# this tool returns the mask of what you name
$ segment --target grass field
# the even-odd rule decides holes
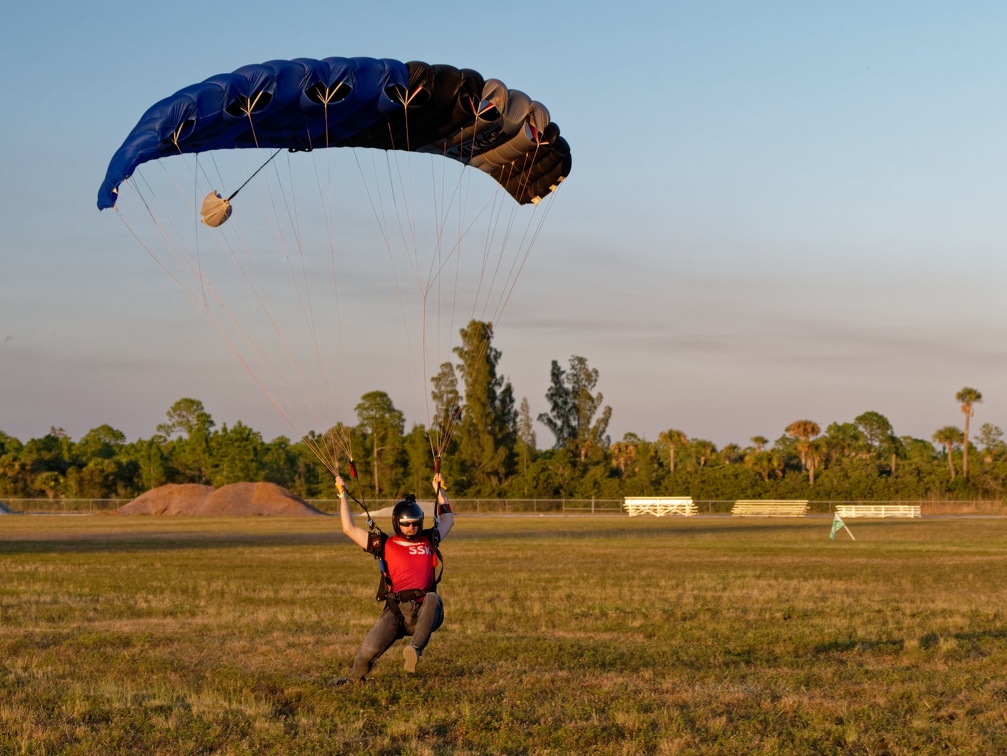
[[[197,519],[101,517],[0,517],[0,754],[189,753],[1007,753],[1007,519],[931,519],[897,522],[849,521],[856,543],[844,533],[829,541],[830,520],[653,519],[612,516],[464,517],[444,545],[446,618],[414,676],[406,674],[396,645],[363,686],[333,687],[377,613],[375,563],[340,534],[334,518]]]

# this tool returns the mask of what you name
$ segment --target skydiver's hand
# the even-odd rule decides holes
[[[337,492],[339,496],[343,496],[346,490],[344,481],[340,475],[336,473],[335,478],[335,485]]]
[[[435,473],[435,474],[432,480],[432,487],[436,495],[442,491],[446,491],[447,487],[444,482],[443,478],[440,473]]]

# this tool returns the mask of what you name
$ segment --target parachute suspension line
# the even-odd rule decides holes
[[[322,386],[326,384],[325,373],[321,354],[308,274],[308,265],[305,259],[298,207],[296,188],[292,174],[288,156],[287,174],[289,181],[289,199],[283,189],[283,183],[274,165],[274,170],[292,231],[299,264],[296,271],[291,255],[285,253],[288,269],[308,331],[311,337],[315,360]]]
[[[488,292],[481,318],[486,319],[486,309],[490,306],[491,300],[490,293],[499,289],[500,293],[491,319],[494,323],[502,313],[501,303],[506,299],[507,284],[513,276],[516,263],[520,255],[521,245],[517,246],[514,259],[503,283],[498,286],[498,279],[501,275],[506,256],[506,252],[510,245],[513,229],[517,219],[518,207],[513,207],[508,218],[503,223],[502,238],[495,243],[499,244],[499,252],[495,253],[495,263],[492,275],[490,279]],[[502,206],[496,222],[500,224],[503,213]],[[492,254],[489,245],[486,250],[488,255]],[[492,239],[487,238],[487,244],[491,243]],[[497,228],[495,223],[493,232],[496,233]]]
[[[325,147],[328,148],[330,147],[329,139],[330,135],[329,131],[328,110],[328,100],[325,100],[323,106],[324,123],[325,139]]]
[[[435,205],[434,212],[437,232],[435,247],[436,254],[431,256],[423,296],[425,301],[432,289],[436,294],[436,327],[434,355],[450,355],[455,335],[457,308],[460,298],[462,246],[466,230],[464,221],[468,195],[466,190],[469,174],[465,165],[452,160],[441,160],[441,181],[437,180],[434,160],[431,158],[431,171],[432,195],[436,198],[440,187],[440,211]],[[444,309],[445,285],[443,273],[452,257],[454,261],[454,273],[450,286],[446,327]],[[446,252],[444,246],[447,223],[452,212],[457,212],[455,242]],[[457,165],[458,174],[450,197],[446,197],[447,178],[448,170]],[[450,438],[451,427],[447,428],[447,436],[433,450],[436,459],[442,455]],[[424,403],[428,426],[432,425],[429,406],[429,393],[424,391]],[[449,339],[446,347],[442,346],[441,339],[445,333]],[[429,353],[424,339],[424,358]],[[430,375],[430,368],[425,364],[425,375]]]
[[[558,187],[549,196],[544,209],[540,211],[541,203],[535,203],[534,209],[524,230],[522,238],[518,248],[519,255],[514,260],[516,267],[512,267],[512,275],[508,276],[504,294],[499,304],[498,313],[501,314],[509,301],[517,281],[535,245],[549,215],[557,199]],[[537,224],[533,223],[537,216]]]
[[[346,85],[341,80],[335,87],[331,88],[327,87],[317,90],[323,109],[323,114],[325,134],[326,137],[325,144],[326,149],[330,147],[329,132],[329,119],[328,106]]]
[[[404,254],[408,262],[420,302],[420,353],[417,359],[414,337],[410,333],[411,323],[400,284],[393,246],[387,247],[395,281],[397,295],[413,371],[417,378],[422,398],[426,396],[426,380],[430,373],[428,350],[428,295],[423,285],[416,226],[415,206],[408,201],[410,196],[415,203],[415,193],[412,189],[412,167],[409,153],[401,157],[388,151],[385,156],[385,161],[390,199]],[[408,182],[403,176],[401,161],[407,161]],[[409,142],[408,108],[405,115],[406,121],[407,146]],[[406,186],[409,190],[407,197]]]
[[[144,174],[138,171],[135,175],[136,180],[133,184],[137,194],[147,211],[148,215],[157,231],[161,241],[169,255],[180,270],[188,270],[195,276],[196,271],[190,256],[186,252],[184,245],[179,240],[185,238],[175,224],[173,215],[165,210],[159,196],[148,183]],[[142,190],[140,184],[149,192],[151,202],[149,203]],[[169,222],[167,226],[160,221],[161,216],[167,218]],[[182,286],[187,296],[193,296],[192,292]],[[152,204],[156,204],[160,214],[155,213]],[[187,192],[182,195],[187,197]]]
[[[162,243],[180,271],[188,268],[193,271],[192,263],[153,210],[138,185],[134,184],[137,196],[144,207],[154,226],[158,231]],[[148,255],[171,279],[188,298],[193,299],[194,293],[165,263],[150,247],[133,228],[117,204],[116,209],[117,215]],[[143,181],[142,176],[137,177]],[[152,198],[157,196],[152,193]]]
[[[243,251],[247,264],[243,264],[228,240],[228,234],[222,229],[220,238],[232,263],[244,279],[247,287],[270,325],[285,353],[289,362],[300,377],[300,386],[305,386],[307,382],[274,313],[255,259],[248,244],[242,238],[241,225],[228,226],[235,235]],[[296,402],[285,396],[285,402],[291,409],[295,406],[312,406],[302,389],[298,389],[274,363],[256,339],[251,338],[238,318],[220,301],[220,306],[228,315],[234,327],[250,350],[257,355],[259,364],[272,376],[278,388],[290,395],[301,394],[300,399]],[[293,421],[287,411],[279,407],[280,402],[270,392],[266,391],[258,374],[245,360],[241,360],[254,380],[264,391],[296,434],[300,436],[304,425]],[[275,224],[277,216],[274,208],[272,213],[259,193],[259,199],[263,206],[263,217],[272,223],[280,245],[285,248],[282,234]]]
[[[475,318],[485,319],[485,310],[494,290],[496,278],[499,268],[500,260],[506,252],[508,235],[504,233],[503,239],[496,243],[498,232],[504,210],[504,203],[497,201],[500,196],[498,192],[494,197],[494,202],[490,212],[491,220],[488,226],[484,240],[479,282],[479,296],[473,299],[470,317]],[[494,248],[499,249],[495,264],[492,269],[492,275],[488,275]],[[482,301],[481,311],[477,313],[476,309]],[[512,218],[515,211],[512,207]],[[481,293],[485,286],[485,294]]]
[[[437,229],[435,246],[436,256],[431,256],[427,274],[426,292],[430,290],[434,282],[440,283],[442,271],[445,267],[444,249],[445,231],[451,212],[457,212],[457,228],[456,237],[458,241],[448,253],[449,257],[457,252],[456,263],[460,254],[461,241],[464,236],[464,222],[467,194],[464,190],[468,173],[465,165],[446,158],[438,161],[441,167],[441,176],[438,182],[435,167],[435,161],[431,158],[431,181],[432,189],[431,196],[435,198],[433,212]],[[458,179],[453,182],[454,186],[450,197],[445,196],[448,182],[447,172],[457,165]]]
[[[347,364],[345,343],[342,325],[341,301],[337,271],[337,252],[335,238],[334,215],[336,204],[334,200],[332,170],[333,155],[326,149],[324,161],[324,182],[319,171],[319,157],[312,160],[325,227],[330,266],[332,301],[334,312],[334,324],[338,349],[338,364],[342,366]],[[346,408],[350,406],[346,393],[347,381],[343,380],[337,381],[338,391],[334,392],[326,372],[324,380],[327,392],[340,394],[336,401],[337,406]],[[344,84],[340,83],[328,97],[333,97]],[[319,352],[319,364],[322,364],[320,348],[316,342],[316,348]],[[326,129],[326,144],[329,144],[329,135]]]
[[[297,253],[296,261],[290,250],[282,230],[277,222],[280,217],[271,184],[267,182],[268,203],[257,190],[265,214],[273,224],[273,229],[287,265],[287,269],[300,308],[301,314],[311,338],[311,345],[314,352],[313,357],[323,391],[328,395],[328,379],[321,354],[317,323],[309,284],[308,265],[305,258],[299,218],[296,187],[288,158],[287,174],[289,181],[289,189],[284,191],[284,181],[274,163],[274,173],[281,202],[291,229]],[[276,327],[276,334],[283,344],[292,367],[298,374],[304,390],[308,390],[310,383],[304,373],[304,367],[292,350],[280,327]],[[309,409],[313,418],[312,425],[322,422],[327,426],[331,425],[331,418],[324,412],[319,413],[319,404],[303,394],[300,404]]]
[[[183,199],[187,204],[189,199],[189,193],[187,187],[182,186],[171,172],[169,172],[165,164],[158,161],[156,165],[160,168],[162,176],[168,179],[179,197]],[[135,176],[141,178],[151,195],[158,200],[158,205],[161,205],[160,199],[147,181],[146,177],[142,172],[142,167],[137,169]],[[182,163],[191,173],[192,169],[189,161],[183,159]],[[175,226],[173,220],[171,225]]]
[[[259,91],[255,96],[254,100],[246,96],[241,96],[244,101],[244,107],[241,108],[248,120],[250,129],[256,148],[260,148],[252,117],[252,113],[259,100],[265,91]]]
[[[350,440],[344,429],[334,427],[320,435],[314,434],[303,436],[301,440],[333,475],[339,474],[339,458],[344,455],[350,462],[354,479],[356,479],[355,468]]]
[[[460,420],[461,414],[460,406],[456,404],[450,408],[445,408],[446,416],[441,419],[442,427],[437,429],[436,424],[432,424],[428,433],[428,440],[430,444],[431,452],[435,460],[440,459],[444,454],[451,440],[455,428]]]
[[[460,394],[452,398],[455,403],[450,407],[443,408],[445,416],[438,418],[441,428],[436,421],[429,423],[428,439],[433,457],[435,461],[436,469],[439,473],[439,463],[446,451],[452,439],[454,432],[461,420]],[[478,370],[482,368],[490,343],[488,338],[482,338],[477,347],[477,354],[474,360],[470,356],[463,379],[466,386],[471,382]]]
[[[324,398],[321,404],[322,415],[316,415],[316,422],[322,420],[326,426],[331,425],[333,420],[323,409],[332,406],[333,390],[322,353],[319,320],[313,301],[311,279],[308,272],[310,267],[306,259],[304,245],[301,235],[298,207],[299,206],[292,169],[288,158],[288,176],[290,180],[290,199],[287,205],[288,215],[293,226],[298,254],[298,265],[296,269],[288,255],[287,261],[292,281],[310,337],[319,382]],[[313,160],[313,165],[319,202],[326,221],[330,260],[333,270],[333,282],[335,282],[335,264],[334,237],[329,209],[331,202],[327,202],[319,174],[317,160]],[[331,200],[331,178],[328,198]]]
[[[282,148],[276,150],[260,167],[253,172],[251,176],[226,198],[226,201],[230,202],[252,179],[282,151]]]
[[[118,203],[114,208],[117,216],[132,236],[140,245],[148,255],[174,282],[182,291],[187,293],[185,287],[172,271],[168,269],[160,258],[155,254],[141,237],[137,233],[125,217]],[[141,196],[144,205],[150,213],[150,210]],[[155,218],[151,212],[151,219]]]
[[[428,429],[431,425],[428,394],[426,390],[426,378],[429,372],[427,340],[427,327],[429,300],[427,287],[423,285],[417,250],[418,244],[412,216],[405,211],[405,197],[399,196],[403,186],[407,184],[396,153],[385,151],[384,182],[380,179],[377,167],[377,157],[372,155],[370,181],[360,161],[358,153],[354,152],[364,188],[387,252],[404,329],[412,368],[422,389],[421,398],[426,411]],[[421,338],[418,350],[414,333],[416,316],[408,313],[403,286],[401,265],[396,263],[396,247],[390,234],[392,214],[398,229],[399,241],[405,251],[420,297]],[[386,205],[384,192],[381,187],[387,182],[390,203]],[[400,159],[410,159],[409,154]]]
[[[426,291],[430,290],[432,284],[436,283],[436,307],[435,322],[437,326],[435,331],[434,364],[438,361],[440,355],[443,354],[441,344],[442,330],[440,326],[442,322],[443,286],[440,277],[435,277],[434,271],[441,267],[443,256],[443,246],[444,226],[449,208],[443,195],[438,196],[437,187],[436,168],[432,160],[430,161],[432,193],[434,204],[433,212],[437,227],[435,244],[426,275]],[[427,363],[429,353],[427,345],[427,335],[425,327],[423,348],[425,377],[430,375],[432,366]],[[445,184],[446,170],[442,161],[440,186],[442,191]],[[438,454],[435,458],[435,471],[439,472],[440,458]],[[453,318],[449,318],[448,334],[453,326]],[[424,391],[425,403],[430,391]],[[426,408],[428,425],[429,425],[429,408]],[[443,208],[443,213],[438,212],[438,207]]]
[[[184,153],[180,144],[180,139],[182,131],[189,122],[184,121],[180,124],[179,124],[173,132],[171,138],[172,143],[175,145],[176,149],[180,155]]]
[[[194,292],[178,277],[135,231],[117,206],[117,215],[132,235],[151,258],[195,305],[206,321],[216,329],[236,357],[288,424],[296,430],[288,415],[276,400],[266,386],[264,386],[243,356],[228,332],[209,306],[209,302],[201,304],[193,299]],[[171,238],[167,233],[141,192],[137,191],[137,195],[147,211],[152,221],[161,232],[162,240],[171,252]],[[234,321],[229,311],[211,286],[209,290],[218,307]],[[184,255],[180,260],[185,260]],[[177,260],[182,268],[181,262]]]
[[[351,454],[347,453],[347,457],[350,470],[351,479],[357,482],[357,487],[361,494],[361,498],[357,499],[347,488],[345,490],[347,494],[354,502],[358,504],[365,514],[368,530],[372,532],[381,532],[376,527],[373,519],[364,501],[366,498],[363,493],[363,488],[360,484],[354,460]],[[338,465],[335,470],[331,470],[334,474],[338,474]]]
[[[531,226],[530,218],[521,240],[517,246],[506,276],[500,286],[500,293],[490,317],[491,322],[498,322],[514,289],[518,278],[526,262],[538,233],[534,234],[530,243],[528,239],[528,230]],[[497,258],[497,265],[491,281],[491,287],[495,287],[497,278],[504,262],[505,253],[517,219],[517,210],[513,207],[509,219],[505,225],[504,237],[501,241],[501,251]],[[540,147],[536,146],[535,152],[530,159],[526,157],[522,162],[522,167],[518,168],[512,165],[509,175],[513,176],[516,170],[522,175],[515,193],[518,197],[526,190],[530,176],[526,166],[533,163]],[[486,297],[486,304],[490,303],[490,297]],[[485,310],[481,317],[486,318]],[[538,203],[534,203],[536,211]],[[533,212],[532,217],[539,213]]]
[[[371,155],[371,168],[374,184],[373,192],[359,157],[359,153],[355,149],[354,154],[363,187],[369,202],[388,255],[397,299],[404,326],[411,364],[415,375],[421,375],[409,329],[410,323],[404,300],[398,267],[395,263],[394,247],[385,220],[387,216],[384,200],[384,194],[380,188],[380,180],[375,155]],[[390,180],[393,175],[388,162],[390,153],[385,152],[386,172]]]
[[[292,184],[289,190],[284,190],[285,183],[277,169],[278,163],[273,161],[275,180],[280,191],[280,202],[274,195],[272,181],[265,183],[265,197],[257,184],[256,193],[263,208],[262,219],[271,224],[279,246],[283,251],[290,278],[293,282],[303,317],[309,325],[315,350],[314,361],[319,364],[319,371],[323,381],[328,381],[320,354],[318,330],[307,277],[308,266],[305,259],[298,217],[298,203]],[[276,383],[298,395],[310,385],[303,371],[304,365],[295,355],[266,294],[267,289],[248,244],[242,241],[241,245],[245,251],[246,267],[231,250],[231,261],[245,279],[249,290],[270,324],[293,369],[300,378],[299,384],[293,383],[262,351],[260,346],[246,335],[247,346],[259,354],[259,363],[268,369]],[[305,438],[305,443],[329,469],[333,468],[333,460],[338,457],[337,448],[350,452],[348,440],[327,433],[313,442],[310,436]],[[281,207],[285,207],[299,253],[296,261],[285,239],[286,235],[277,223],[282,213]],[[319,408],[318,398],[304,394],[298,402],[288,401],[288,405],[307,408],[317,421],[321,419],[316,413]],[[285,410],[280,410],[300,437],[304,427],[312,427],[309,423],[293,423]],[[232,225],[228,227],[241,239],[240,225]],[[239,321],[234,318],[235,327],[244,332]],[[276,398],[270,397],[276,406],[280,403]],[[261,388],[262,383],[252,372]]]
[[[219,186],[223,186],[225,183],[222,173],[218,164],[217,163],[215,153],[211,151],[208,154],[211,160],[216,176],[216,181],[206,174],[205,169],[201,171],[208,186],[213,187],[214,185]]]
[[[401,316],[413,372],[422,388],[420,392],[427,419],[428,438],[433,429],[430,419],[430,410],[428,393],[426,389],[427,362],[425,336],[421,347],[423,351],[418,362],[413,338],[410,334],[410,319],[406,307],[399,267],[395,260],[395,252],[389,232],[390,223],[385,221],[387,214],[377,164],[377,159],[373,154],[371,162],[375,188],[372,192],[371,184],[356,151],[353,151],[357,169],[371,205],[372,210],[388,256]],[[395,173],[388,163],[392,157],[386,153],[386,171],[392,190],[393,205],[399,218],[398,206],[395,202]],[[426,300],[422,299],[421,319],[426,323]],[[418,276],[420,271],[415,270],[414,274]],[[401,235],[401,219],[399,225]]]
[[[457,238],[448,254],[442,259],[434,277],[439,280],[448,261],[453,257],[456,269],[455,301],[457,304],[457,282],[460,278],[460,272],[462,244],[484,215],[489,216],[487,235],[485,239],[479,278],[474,295],[471,300],[470,319],[477,316],[478,303],[487,301],[492,291],[492,286],[483,293],[486,282],[486,272],[489,266],[490,252],[493,246],[490,242],[496,234],[494,229],[499,222],[501,190],[497,189],[493,196],[488,200],[467,225],[463,222],[464,209],[460,207],[459,224]],[[501,255],[506,251],[506,241],[502,246]],[[506,204],[507,198],[502,201]]]
[[[434,511],[433,518],[435,530],[439,526],[441,510],[440,498],[443,487],[439,477],[437,487],[435,492]],[[437,453],[434,458],[434,467],[435,475],[440,476],[441,464],[442,457],[440,453]]]
[[[200,251],[200,245],[199,222],[200,214],[198,205],[200,193],[198,189],[199,163],[199,153],[195,153],[195,170],[192,171],[193,183],[193,233],[197,270],[204,307],[207,305]]]
[[[414,206],[410,207],[407,197],[415,197],[412,187],[411,170],[411,163],[408,167],[409,181],[407,182],[403,177],[400,160],[393,156],[391,150],[386,153],[386,165],[391,198],[401,242],[411,264],[414,278],[419,282],[420,276]],[[391,170],[394,163],[395,171]],[[408,196],[406,190],[407,186],[409,189]],[[408,162],[408,156],[403,158]]]
[[[544,210],[540,211],[539,203],[535,203],[533,210],[525,227],[520,241],[516,247],[515,254],[510,264],[508,272],[501,285],[500,294],[488,319],[496,324],[501,319],[519,278],[550,212],[555,198],[551,195]],[[517,210],[513,209],[505,231],[505,239],[501,244],[501,252],[498,258],[498,266],[493,277],[494,283],[504,258],[504,250],[507,246],[517,220]],[[481,317],[487,320],[487,314],[484,310]],[[522,188],[528,185],[526,180],[521,183]],[[486,304],[490,303],[490,297],[486,297]]]
[[[277,150],[251,174],[238,190],[242,189],[267,165],[272,164],[280,194],[298,247],[300,263],[295,265],[283,232],[275,222],[281,217],[273,192],[272,181],[265,182],[266,198],[258,188],[256,192],[263,207],[263,219],[271,224],[279,244],[282,249],[304,313],[311,327],[316,361],[321,363],[318,333],[312,318],[313,309],[306,281],[307,264],[304,260],[304,251],[300,236],[296,196],[292,203],[283,188],[284,183],[277,168],[278,164],[275,160],[281,150]],[[231,261],[245,279],[248,287],[271,326],[289,361],[300,378],[300,384],[306,388],[309,384],[287,338],[275,315],[253,255],[248,244],[241,240],[248,266],[244,265],[230,248]],[[333,433],[327,433],[314,441],[309,437],[304,437],[304,442],[328,469],[333,469],[340,452],[350,453],[348,440]],[[297,388],[264,352],[259,344],[248,335],[237,318],[230,314],[234,327],[243,336],[243,340],[257,355],[259,364],[267,369],[277,387],[300,395],[303,390]],[[302,429],[311,425],[293,420],[277,396],[268,391],[254,368],[241,355],[237,355],[255,382],[277,408],[298,437],[302,435]],[[282,403],[292,408],[296,406],[308,408],[313,415],[319,404],[305,394],[294,402],[290,396]],[[240,224],[228,226],[241,241]],[[320,373],[325,381],[325,371],[320,367]],[[236,346],[232,344],[232,351],[238,351]],[[296,285],[299,280],[305,283]]]
[[[414,174],[411,160],[408,164],[408,185],[413,202],[406,205],[410,241],[407,245],[421,307],[421,391],[428,429],[433,426],[429,403],[430,397],[427,385],[441,362],[441,355],[449,354],[454,340],[454,325],[460,290],[461,268],[461,251],[464,223],[463,181],[467,176],[464,165],[452,161],[442,160],[439,181],[434,158],[431,154],[429,176],[432,225],[435,231],[432,248],[425,265],[421,258],[420,244],[416,230],[418,213],[415,204]],[[438,462],[450,440],[455,412],[447,417],[443,436],[432,450]],[[445,232],[449,218],[454,210],[458,211],[457,228],[457,239],[446,253],[445,247]],[[443,273],[451,256],[455,263],[449,306],[445,307],[445,282]],[[459,173],[449,198],[447,194],[448,181],[447,176],[450,165],[457,165]],[[406,124],[407,152],[411,147],[411,133],[408,127],[408,107],[405,114]],[[399,187],[407,185],[400,172]],[[441,342],[446,333],[448,340],[446,348]],[[432,339],[430,332],[431,324],[435,329]],[[418,89],[410,98],[418,94]]]
[[[492,208],[500,194],[499,189],[479,210],[467,225],[463,222],[466,212],[464,208],[465,202],[459,202],[458,238],[446,255],[439,257],[439,264],[432,278],[439,284],[443,279],[443,273],[449,261],[453,259],[455,266],[455,280],[453,286],[452,318],[451,343],[454,343],[453,322],[459,296],[462,243],[484,215],[493,216]],[[447,426],[442,430],[446,437],[435,445],[443,451],[449,442],[454,426],[459,418],[457,411],[447,418],[441,419]],[[433,427],[429,405],[429,398],[424,392],[424,403],[429,427]],[[479,301],[478,293],[473,299],[472,312],[476,309],[475,303]],[[430,291],[424,289],[424,302]],[[438,337],[443,329],[438,327]],[[463,177],[466,181],[469,177],[463,173]],[[463,198],[467,194],[462,192]],[[440,345],[438,338],[438,350]]]
[[[499,305],[497,318],[502,316],[503,311],[508,303],[518,279],[535,245],[555,202],[558,191],[553,191],[550,196],[543,212],[539,213],[539,208],[537,204],[532,216],[539,215],[538,223],[532,228],[532,218],[529,219],[529,223],[525,230],[525,235],[522,241],[524,252],[520,257],[520,261],[517,265],[516,271],[513,277],[509,279],[509,283],[504,296]],[[530,229],[532,237],[526,241]]]

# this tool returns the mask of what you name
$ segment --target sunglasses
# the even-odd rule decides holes
[[[420,527],[420,522],[418,521],[400,521],[400,527]]]

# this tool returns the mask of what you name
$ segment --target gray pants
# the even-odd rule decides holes
[[[398,604],[404,620],[401,624],[396,614],[386,605],[364,640],[355,657],[349,678],[356,680],[360,679],[370,672],[374,662],[397,640],[406,636],[412,636],[411,644],[417,648],[421,653],[429,641],[431,634],[441,626],[444,617],[441,597],[437,593],[428,592],[422,602],[410,601]]]

